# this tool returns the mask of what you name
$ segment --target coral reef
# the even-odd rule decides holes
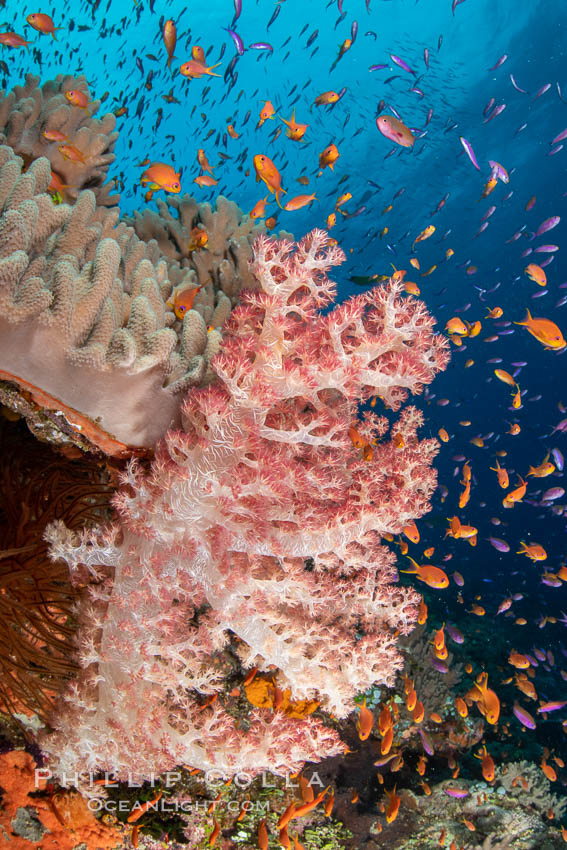
[[[164,305],[172,290],[164,260],[150,261],[147,256],[157,252],[140,241],[129,227],[118,222],[118,213],[96,208],[94,195],[89,191],[82,192],[73,207],[63,204],[54,207],[46,190],[50,178],[49,163],[43,158],[34,161],[24,174],[21,160],[6,146],[0,147],[0,311],[1,379],[15,384],[30,395],[44,417],[49,410],[53,427],[63,418],[71,427],[60,432],[77,431],[109,455],[127,452],[130,447],[150,447],[168,428],[178,424],[182,389],[209,380],[208,362],[220,345],[219,330],[207,331],[204,319],[195,307],[175,326],[175,315]],[[22,409],[7,390],[1,400],[29,415],[29,395],[25,396]],[[216,300],[211,282],[207,297],[210,305]]]
[[[96,580],[88,609],[82,611],[79,635],[81,674],[65,695],[66,706],[53,720],[58,732],[43,741],[58,774],[87,769],[157,773],[179,764],[224,770],[281,773],[342,750],[338,736],[317,714],[298,719],[270,709],[254,708],[242,727],[230,714],[220,655],[229,651],[246,667],[275,672],[279,689],[290,688],[294,700],[315,699],[339,717],[351,712],[355,695],[377,681],[391,685],[402,662],[396,638],[412,629],[416,614],[416,592],[395,586],[394,555],[380,544],[381,537],[427,511],[436,480],[431,464],[439,446],[435,440],[418,440],[416,431],[423,418],[414,407],[405,408],[393,426],[396,439],[386,439],[389,421],[369,412],[360,427],[376,444],[372,461],[353,449],[348,433],[359,403],[379,394],[393,411],[398,409],[410,391],[419,392],[448,361],[447,342],[432,331],[433,321],[420,302],[401,296],[401,284],[395,282],[349,300],[322,315],[336,291],[326,272],[345,257],[323,231],[314,231],[299,244],[259,238],[252,268],[262,290],[245,293],[225,327],[222,350],[211,364],[218,381],[188,394],[183,411],[183,430],[169,431],[158,449],[149,475],[131,463],[115,502],[121,523],[80,537],[54,522],[48,531],[53,557],[67,560],[74,581]]]
[[[98,206],[113,206],[119,202],[119,195],[111,195],[115,182],[106,183],[108,169],[115,159],[113,151],[119,133],[115,131],[116,118],[112,113],[105,114],[102,119],[93,118],[100,107],[100,101],[89,101],[87,109],[71,104],[65,96],[65,92],[79,92],[89,100],[87,83],[84,76],[76,78],[62,74],[40,86],[40,78],[27,73],[25,86],[17,86],[8,93],[0,92],[0,144],[7,144],[23,161],[27,167],[37,158],[46,157],[63,185],[61,192],[66,200],[75,201],[83,188],[94,192]],[[59,149],[62,140],[46,138],[43,134],[55,131],[64,136],[66,141],[81,152],[84,162],[74,161],[63,156]]]

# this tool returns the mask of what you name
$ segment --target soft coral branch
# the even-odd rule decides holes
[[[106,530],[82,541],[54,539],[69,563],[108,563],[112,553],[114,574],[108,601],[100,600],[105,621],[97,639],[98,657],[88,635],[93,626],[86,615],[83,630],[83,660],[91,663],[74,693],[89,710],[70,710],[59,719],[60,736],[46,745],[67,771],[83,758],[100,769],[160,771],[179,763],[233,770],[295,769],[300,761],[314,758],[313,741],[320,757],[340,751],[338,736],[314,717],[291,721],[273,743],[283,719],[254,713],[247,733],[227,715],[228,697],[201,713],[198,698],[222,688],[222,675],[214,660],[230,641],[244,668],[277,669],[278,685],[291,688],[294,699],[315,699],[340,717],[352,710],[354,695],[377,681],[389,683],[401,665],[396,636],[410,631],[416,618],[416,593],[397,587],[394,557],[380,540],[427,511],[436,480],[431,465],[438,443],[416,437],[422,415],[412,406],[403,410],[394,428],[404,444],[386,439],[387,420],[368,414],[362,426],[367,440],[376,442],[371,462],[362,459],[347,435],[361,401],[377,394],[395,411],[411,392],[419,392],[447,362],[447,343],[432,332],[433,321],[420,302],[404,297],[395,281],[352,299],[322,315],[336,291],[326,272],[345,257],[338,248],[329,246],[327,233],[315,230],[297,245],[262,237],[256,242],[252,270],[262,288],[245,293],[225,326],[222,349],[211,364],[219,380],[207,388],[190,391],[183,408],[183,430],[169,432],[159,446],[149,475],[131,465],[115,502],[121,520],[120,534]]]

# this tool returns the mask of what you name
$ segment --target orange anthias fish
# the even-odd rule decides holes
[[[237,139],[241,136],[236,131],[233,125],[229,124],[228,126],[227,124],[227,131],[230,136],[234,139]]]
[[[209,175],[200,175],[192,181],[195,182],[200,188],[207,187],[211,187],[217,185],[218,181],[213,177]]]
[[[486,782],[492,782],[495,777],[495,766],[494,761],[488,752],[486,746],[484,745],[479,754],[475,754],[475,757],[482,759],[482,775]]]
[[[180,73],[189,79],[201,78],[204,75],[219,77],[222,75],[213,73],[213,69],[222,63],[219,62],[209,67],[205,66],[202,62],[193,59],[182,64],[180,68]]]
[[[271,159],[264,155],[255,155],[253,159],[253,163],[256,174],[256,182],[263,181],[271,193],[275,194],[277,204],[281,209],[280,195],[287,192],[281,187],[281,175]]]
[[[508,663],[518,669],[527,669],[531,666],[529,660],[526,656],[519,653],[512,649],[508,658]]]
[[[13,32],[5,32],[0,34],[0,44],[7,46],[16,48],[25,46],[28,51],[30,50],[28,45],[32,42],[27,41],[21,36]]]
[[[279,117],[288,128],[285,135],[292,140],[296,141],[300,141],[303,137],[309,125],[297,123],[295,120],[295,108],[294,108],[291,119],[288,121],[280,116]]]
[[[385,793],[388,799],[388,805],[385,812],[387,823],[392,823],[396,818],[398,814],[401,800],[399,796],[396,793],[396,785],[394,789],[390,792],[385,789]]]
[[[494,308],[489,308],[489,312],[487,316],[485,318],[497,319],[498,318],[502,317],[503,313],[503,311],[501,307],[496,307]]]
[[[402,528],[402,533],[413,543],[417,544],[420,540],[420,535],[415,520],[411,522]]]
[[[212,174],[213,172],[204,150],[205,149],[198,149],[197,156],[198,163],[203,171],[206,171]]]
[[[314,102],[316,106],[325,105],[329,105],[337,102],[339,98],[339,94],[333,90],[329,90],[316,97],[315,102]]]
[[[179,193],[181,189],[180,182],[180,173],[176,173],[173,166],[159,162],[151,164],[142,175],[140,181],[142,186],[147,186],[152,192],[162,190],[173,193]]]
[[[414,147],[415,138],[407,126],[391,115],[380,115],[376,120],[376,124],[379,131],[388,139],[404,147]]]
[[[71,105],[87,110],[89,103],[89,97],[87,93],[83,91],[79,90],[69,90],[64,93],[67,100]]]
[[[434,588],[441,589],[448,587],[449,581],[447,574],[441,568],[431,565],[418,565],[415,560],[408,556],[413,566],[412,570],[399,570],[404,573],[416,574],[417,579]]]
[[[498,483],[500,487],[504,489],[508,488],[509,484],[509,478],[507,470],[505,468],[501,467],[498,460],[496,460],[496,468],[490,468],[491,471],[496,471],[497,473]]]
[[[486,719],[489,724],[494,725],[498,722],[500,711],[500,702],[498,697],[494,691],[487,687],[488,678],[488,674],[483,672],[476,678],[475,687],[478,692],[476,700],[479,705],[479,709]]]
[[[86,159],[85,161],[84,155],[78,148],[73,145],[66,144],[58,145],[58,149],[61,154],[66,160],[77,163],[86,164]]]
[[[521,483],[518,487],[511,492],[507,493],[503,501],[504,507],[512,507],[517,502],[522,501],[527,489],[527,482],[522,479],[520,475],[518,477]]]
[[[163,39],[166,49],[168,58],[167,63],[167,67],[170,68],[172,60],[175,58],[174,53],[176,45],[177,37],[175,22],[171,19],[165,21],[163,29]]]
[[[546,273],[542,267],[534,263],[530,263],[524,270],[528,277],[542,287],[546,286],[547,280]]]
[[[321,170],[318,176],[322,175],[322,169],[328,166],[332,172],[334,168],[334,164],[340,155],[336,146],[333,142],[319,154],[319,167]]]
[[[260,113],[259,122],[258,120],[257,128],[261,127],[265,121],[269,119],[273,119],[275,115],[275,111],[273,105],[269,99],[263,103],[265,104]]]
[[[318,199],[316,197],[314,193],[310,195],[305,194],[299,195],[292,198],[284,205],[284,210],[289,211],[295,211],[300,209]]]
[[[447,321],[445,328],[446,331],[451,334],[457,334],[465,336],[468,334],[469,329],[462,319],[458,317],[454,317]]]
[[[541,478],[546,477],[554,472],[556,467],[553,463],[549,461],[549,452],[540,465],[536,467],[530,466],[526,477],[530,476]]]
[[[521,322],[514,322],[515,324],[526,327],[529,333],[541,343],[543,344],[546,349],[557,350],[564,348],[567,344],[558,326],[550,320],[543,318],[535,318],[531,316],[529,309],[527,309],[527,317]]]
[[[434,225],[430,225],[420,232],[414,241],[412,247],[412,253],[416,245],[421,242],[426,240],[432,236],[436,229]]]
[[[203,288],[204,284],[196,287],[187,286],[183,286],[179,289],[175,291],[165,305],[173,308],[175,314],[178,319],[182,320],[187,312],[192,309],[194,300],[199,291]]]
[[[53,142],[66,142],[68,139],[67,135],[58,130],[44,130],[41,135],[48,141]]]
[[[256,202],[255,206],[253,208],[249,214],[250,219],[256,219],[265,216],[265,207],[269,196],[266,197]]]
[[[45,34],[51,34],[54,40],[57,40],[54,33],[57,30],[62,29],[62,27],[54,27],[54,23],[52,19],[48,14],[42,13],[31,13],[26,17],[27,22],[36,30]]]
[[[525,541],[520,541],[521,548],[516,554],[524,554],[533,561],[542,561],[547,559],[547,553],[543,546],[536,543],[530,544],[526,544]]]
[[[360,708],[357,724],[357,728],[360,740],[367,740],[371,732],[374,722],[374,716],[371,710],[366,707],[366,698]]]
[[[200,250],[206,246],[209,238],[206,230],[196,225],[190,232],[190,240],[187,247],[187,251],[195,251]]]

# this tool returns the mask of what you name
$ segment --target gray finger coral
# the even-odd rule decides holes
[[[113,151],[119,133],[115,129],[116,118],[112,113],[107,113],[100,119],[93,117],[100,107],[100,100],[90,101],[86,79],[62,74],[40,86],[40,78],[28,73],[25,86],[16,86],[9,93],[0,92],[0,143],[6,144],[22,158],[26,167],[38,157],[47,157],[62,186],[61,193],[66,201],[75,201],[82,189],[89,188],[95,193],[97,205],[112,206],[119,202],[119,196],[111,194],[115,181],[106,182],[108,169],[115,159]],[[87,100],[86,108],[71,104],[64,93],[73,91]],[[83,161],[74,161],[59,150],[62,145],[73,146],[80,154]],[[60,134],[63,138],[48,139],[44,134]]]
[[[156,251],[139,240],[131,228],[118,221],[118,212],[96,207],[94,193],[83,191],[74,206],[54,205],[46,191],[50,178],[49,161],[40,157],[22,174],[23,161],[4,145],[0,150],[0,377],[25,392],[24,402],[31,400],[54,422],[62,417],[74,429],[108,454],[123,454],[134,448],[149,448],[169,428],[178,425],[182,389],[208,381],[208,362],[221,343],[218,329],[209,331],[197,306],[179,323],[166,304],[172,290],[165,260],[155,256]],[[204,298],[214,315],[215,294],[212,281]],[[2,401],[11,403],[4,392]]]

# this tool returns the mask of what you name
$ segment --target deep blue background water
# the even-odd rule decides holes
[[[424,545],[409,549],[418,558],[427,545],[436,545],[435,563],[452,554],[445,568],[464,574],[463,605],[458,605],[457,588],[427,594],[434,616],[456,620],[480,644],[491,640],[503,670],[508,649],[551,648],[557,658],[540,696],[557,699],[567,688],[556,667],[567,667],[561,648],[565,641],[565,623],[539,625],[541,615],[560,616],[567,608],[566,590],[540,584],[541,566],[516,553],[520,540],[538,541],[549,551],[545,566],[554,572],[565,559],[564,518],[536,504],[524,503],[505,511],[493,471],[496,449],[506,449],[511,485],[554,446],[567,450],[564,434],[548,435],[564,416],[557,404],[567,403],[565,356],[546,350],[521,327],[491,343],[485,338],[509,328],[485,319],[487,307],[502,306],[504,322],[521,320],[528,306],[534,315],[553,319],[567,335],[565,240],[566,148],[549,157],[551,140],[567,127],[567,4],[545,0],[466,0],[451,11],[451,0],[370,0],[344,0],[342,21],[336,2],[285,0],[272,27],[266,28],[277,6],[272,0],[246,0],[235,28],[246,44],[268,40],[274,53],[247,50],[235,65],[236,82],[214,77],[188,82],[176,72],[194,44],[203,45],[209,65],[221,60],[221,76],[236,52],[228,32],[234,12],[233,0],[211,0],[207,3],[149,2],[102,1],[96,10],[91,2],[69,7],[61,2],[40,5],[61,27],[57,43],[27,26],[24,15],[40,9],[7,2],[0,23],[33,40],[32,53],[3,48],[4,86],[13,87],[30,70],[47,80],[59,72],[85,73],[94,98],[110,92],[101,112],[127,105],[129,114],[116,121],[121,132],[111,175],[123,180],[122,211],[144,207],[138,164],[147,157],[182,168],[182,190],[208,201],[223,193],[248,212],[267,191],[255,180],[251,157],[261,152],[273,159],[281,173],[286,197],[316,191],[318,202],[298,212],[279,211],[272,201],[266,212],[298,237],[324,222],[338,196],[347,190],[353,196],[344,211],[366,208],[359,216],[339,219],[332,233],[347,254],[347,262],[335,272],[341,298],[362,290],[349,280],[351,275],[391,273],[390,263],[407,270],[442,327],[453,314],[484,322],[479,336],[454,349],[451,365],[420,401],[427,418],[424,435],[435,435],[441,425],[452,435],[437,459],[440,483],[449,489],[444,503],[438,491],[431,516],[419,523]],[[378,133],[374,119],[381,99],[421,136],[412,150],[398,147]],[[310,124],[303,144],[272,136],[281,123],[277,118],[255,128],[264,99],[288,120],[295,106],[297,121]],[[547,253],[520,257],[525,248],[552,242],[560,248],[546,270],[549,284],[543,291],[522,272],[528,262],[547,259]],[[479,543],[473,550],[465,541],[444,540],[445,518],[456,513],[479,529]],[[524,394],[521,410],[511,410],[510,388],[493,378],[495,366],[515,372],[514,361],[527,361],[517,377]],[[469,459],[474,473],[471,500],[465,511],[458,511],[459,479],[453,476],[461,455]],[[168,72],[161,32],[164,18],[174,18],[179,36],[172,72]],[[526,628],[493,614],[502,597],[514,592],[525,593],[513,612],[528,619]],[[203,147],[220,185],[203,191],[192,182],[199,173],[197,149]],[[437,262],[434,273],[424,278],[409,265],[413,238],[431,222],[437,227],[433,237],[415,248],[423,272]],[[479,200],[490,173],[489,159],[497,160],[511,173],[509,185],[499,183],[489,198]],[[318,178],[318,154],[333,141],[341,158]],[[334,108],[312,106],[317,94],[346,87],[346,94]],[[537,491],[565,483],[558,472],[546,479],[530,479],[529,498],[537,502]],[[358,21],[358,38],[332,72],[332,64],[354,21]],[[540,222],[553,215],[563,216],[558,228],[530,242]],[[491,97],[507,108],[494,119],[484,123],[483,110]],[[507,539],[512,552],[499,555],[485,539],[491,535]],[[477,593],[488,612],[483,620],[466,613]],[[471,142],[481,169],[477,171],[463,151],[459,135]],[[486,230],[475,238],[484,212],[493,204],[497,207]],[[395,65],[388,55],[398,55],[416,71],[415,76]],[[472,436],[492,434],[481,449],[469,443]],[[514,438],[506,433],[512,421],[521,423],[522,433]],[[237,141],[225,136],[228,122],[241,134]],[[167,104],[161,97],[172,89],[180,104]],[[295,182],[302,173],[310,176],[309,188]],[[388,68],[370,73],[369,66],[388,62]],[[436,215],[431,215],[447,192],[447,203]],[[504,53],[509,57],[497,70],[490,70]],[[526,202],[536,195],[535,207],[526,212]],[[515,91],[509,74],[527,93]],[[466,274],[467,264],[479,268],[475,275]],[[151,92],[143,86],[153,70]],[[535,95],[548,82],[550,89],[536,99]],[[309,48],[305,45],[316,29],[319,33]],[[506,241],[525,226],[518,241]],[[429,50],[429,70],[424,63],[424,48]],[[157,109],[164,111],[156,130]],[[444,262],[447,247],[455,256]],[[223,162],[219,150],[232,158]]]

